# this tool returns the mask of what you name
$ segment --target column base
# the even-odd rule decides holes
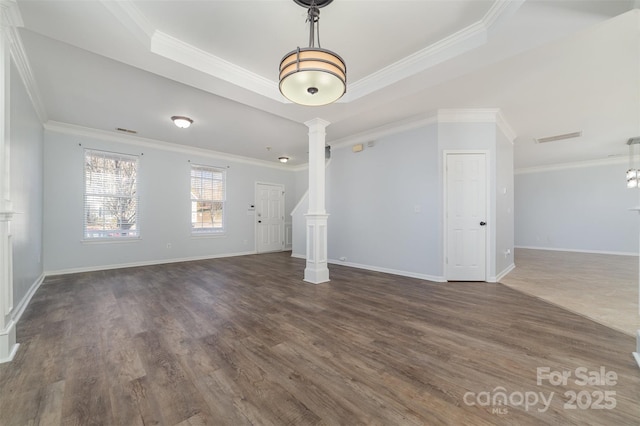
[[[12,320],[4,330],[0,330],[0,363],[3,363],[12,361],[17,351],[19,346],[16,342],[16,335],[15,322]]]
[[[304,281],[317,284],[329,281],[329,272],[327,258],[327,224],[328,214],[323,213],[307,213],[305,216],[306,220],[307,240],[306,267],[304,273]]]
[[[304,281],[314,284],[318,284],[330,281],[329,276],[329,269],[325,267],[326,268],[315,269],[307,267],[304,272]]]

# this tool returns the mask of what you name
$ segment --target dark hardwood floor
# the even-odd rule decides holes
[[[631,355],[636,343],[632,337],[500,284],[476,283],[436,283],[331,265],[331,282],[315,286],[301,281],[305,264],[288,252],[49,277],[35,295],[18,326],[19,351],[12,363],[0,365],[0,425],[204,425],[438,425],[547,424],[640,425],[640,372]],[[538,379],[538,368],[545,368],[552,379],[569,373],[565,384]],[[597,380],[602,368],[608,373],[607,382]],[[508,404],[499,405],[501,392]],[[583,385],[583,375],[594,380]]]

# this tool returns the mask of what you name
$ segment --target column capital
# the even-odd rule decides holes
[[[331,124],[331,123],[327,121],[320,118],[314,118],[303,123],[311,130],[313,130],[313,128],[325,128],[329,125]]]

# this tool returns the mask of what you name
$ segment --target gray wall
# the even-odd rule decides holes
[[[44,255],[46,272],[94,269],[122,265],[151,263],[250,253],[255,251],[255,216],[248,212],[249,206],[255,202],[255,182],[284,184],[285,188],[285,208],[288,216],[295,203],[295,176],[291,171],[180,152],[175,152],[141,146],[125,141],[111,141],[45,131],[45,212]],[[106,150],[140,156],[139,165],[139,220],[141,239],[128,242],[83,242],[83,148]],[[190,230],[189,159],[192,163],[219,166],[231,166],[227,170],[226,232],[224,236],[213,237],[192,237]]]
[[[433,279],[442,279],[442,253],[439,234],[441,221],[437,125],[423,127],[374,140],[374,147],[365,146],[363,152],[353,153],[350,146],[332,150],[331,162],[327,171],[327,209],[329,214],[328,235],[328,257],[335,262],[344,257],[342,263]]]
[[[489,158],[489,164],[487,170],[487,183],[489,191],[489,200],[487,206],[487,211],[489,215],[487,219],[487,237],[489,241],[489,250],[486,254],[487,258],[496,252],[495,232],[497,225],[495,210],[496,193],[495,188],[496,165],[496,123],[451,123],[445,122],[438,125],[438,135],[440,148],[439,155],[442,159],[444,151],[486,151]],[[488,281],[496,276],[495,262],[489,262],[486,274]],[[442,222],[442,239],[444,238],[445,224]],[[444,197],[442,203],[444,207]]]
[[[488,262],[487,279],[492,280],[513,266],[513,145],[498,129],[495,123],[453,123],[443,122],[405,131],[373,140],[373,147],[365,143],[363,152],[353,153],[350,146],[332,147],[332,156],[326,174],[326,206],[329,214],[328,233],[328,255],[330,262],[439,281],[445,280],[444,261],[444,224],[443,161],[445,151],[484,151],[489,155],[489,244],[492,261]],[[306,198],[302,202],[293,217],[294,240],[293,256],[305,256],[305,228]],[[510,250],[511,254],[505,257],[505,250]]]
[[[639,214],[628,209],[639,205],[640,190],[627,189],[625,179],[626,163],[619,163],[522,173],[517,171],[515,178],[515,244],[519,247],[625,254],[638,254]]]
[[[295,178],[295,186],[294,205],[301,201],[306,194],[308,190],[309,175],[309,171],[307,167],[300,169],[294,172]]]
[[[34,110],[16,68],[11,66],[10,105],[10,193],[15,213],[11,226],[13,246],[13,260],[14,306],[18,306],[32,286],[38,281],[43,272],[42,253],[43,217],[43,129],[39,119]]]
[[[488,180],[489,196],[487,228],[487,237],[489,241],[489,262],[487,272],[487,279],[491,281],[495,280],[513,267],[514,227],[513,199],[514,146],[495,123],[445,123],[438,124],[438,135],[441,152],[447,150],[485,150],[489,157]],[[507,256],[503,253],[508,250],[512,253]]]

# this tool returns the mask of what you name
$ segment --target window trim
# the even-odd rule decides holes
[[[138,155],[100,149],[88,148],[83,148],[83,165],[82,169],[83,177],[83,204],[82,235],[81,242],[90,244],[101,243],[135,242],[141,240],[141,232],[139,220],[140,216],[139,178],[140,174],[140,156]],[[105,157],[118,157],[124,160],[134,161],[136,173],[135,182],[135,197],[122,197],[125,198],[135,199],[135,204],[136,208],[135,215],[135,235],[117,236],[88,236],[87,223],[87,197],[92,196],[101,195],[110,196],[110,194],[89,194],[87,191],[87,172],[86,167],[87,155],[94,154],[101,155]],[[115,234],[124,230],[120,229],[118,230],[112,230]],[[113,194],[111,196],[117,197],[119,195]]]
[[[225,236],[227,231],[227,211],[227,169],[222,167],[196,163],[190,163],[189,172],[189,200],[190,206],[189,211],[191,219],[190,220],[190,234],[192,238],[215,238]],[[210,171],[213,173],[220,173],[222,177],[220,180],[222,183],[222,200],[199,200],[193,197],[192,185],[193,171],[198,168],[205,169]],[[198,202],[202,202],[221,203],[222,221],[221,229],[211,228],[194,228],[193,213],[193,204]]]

